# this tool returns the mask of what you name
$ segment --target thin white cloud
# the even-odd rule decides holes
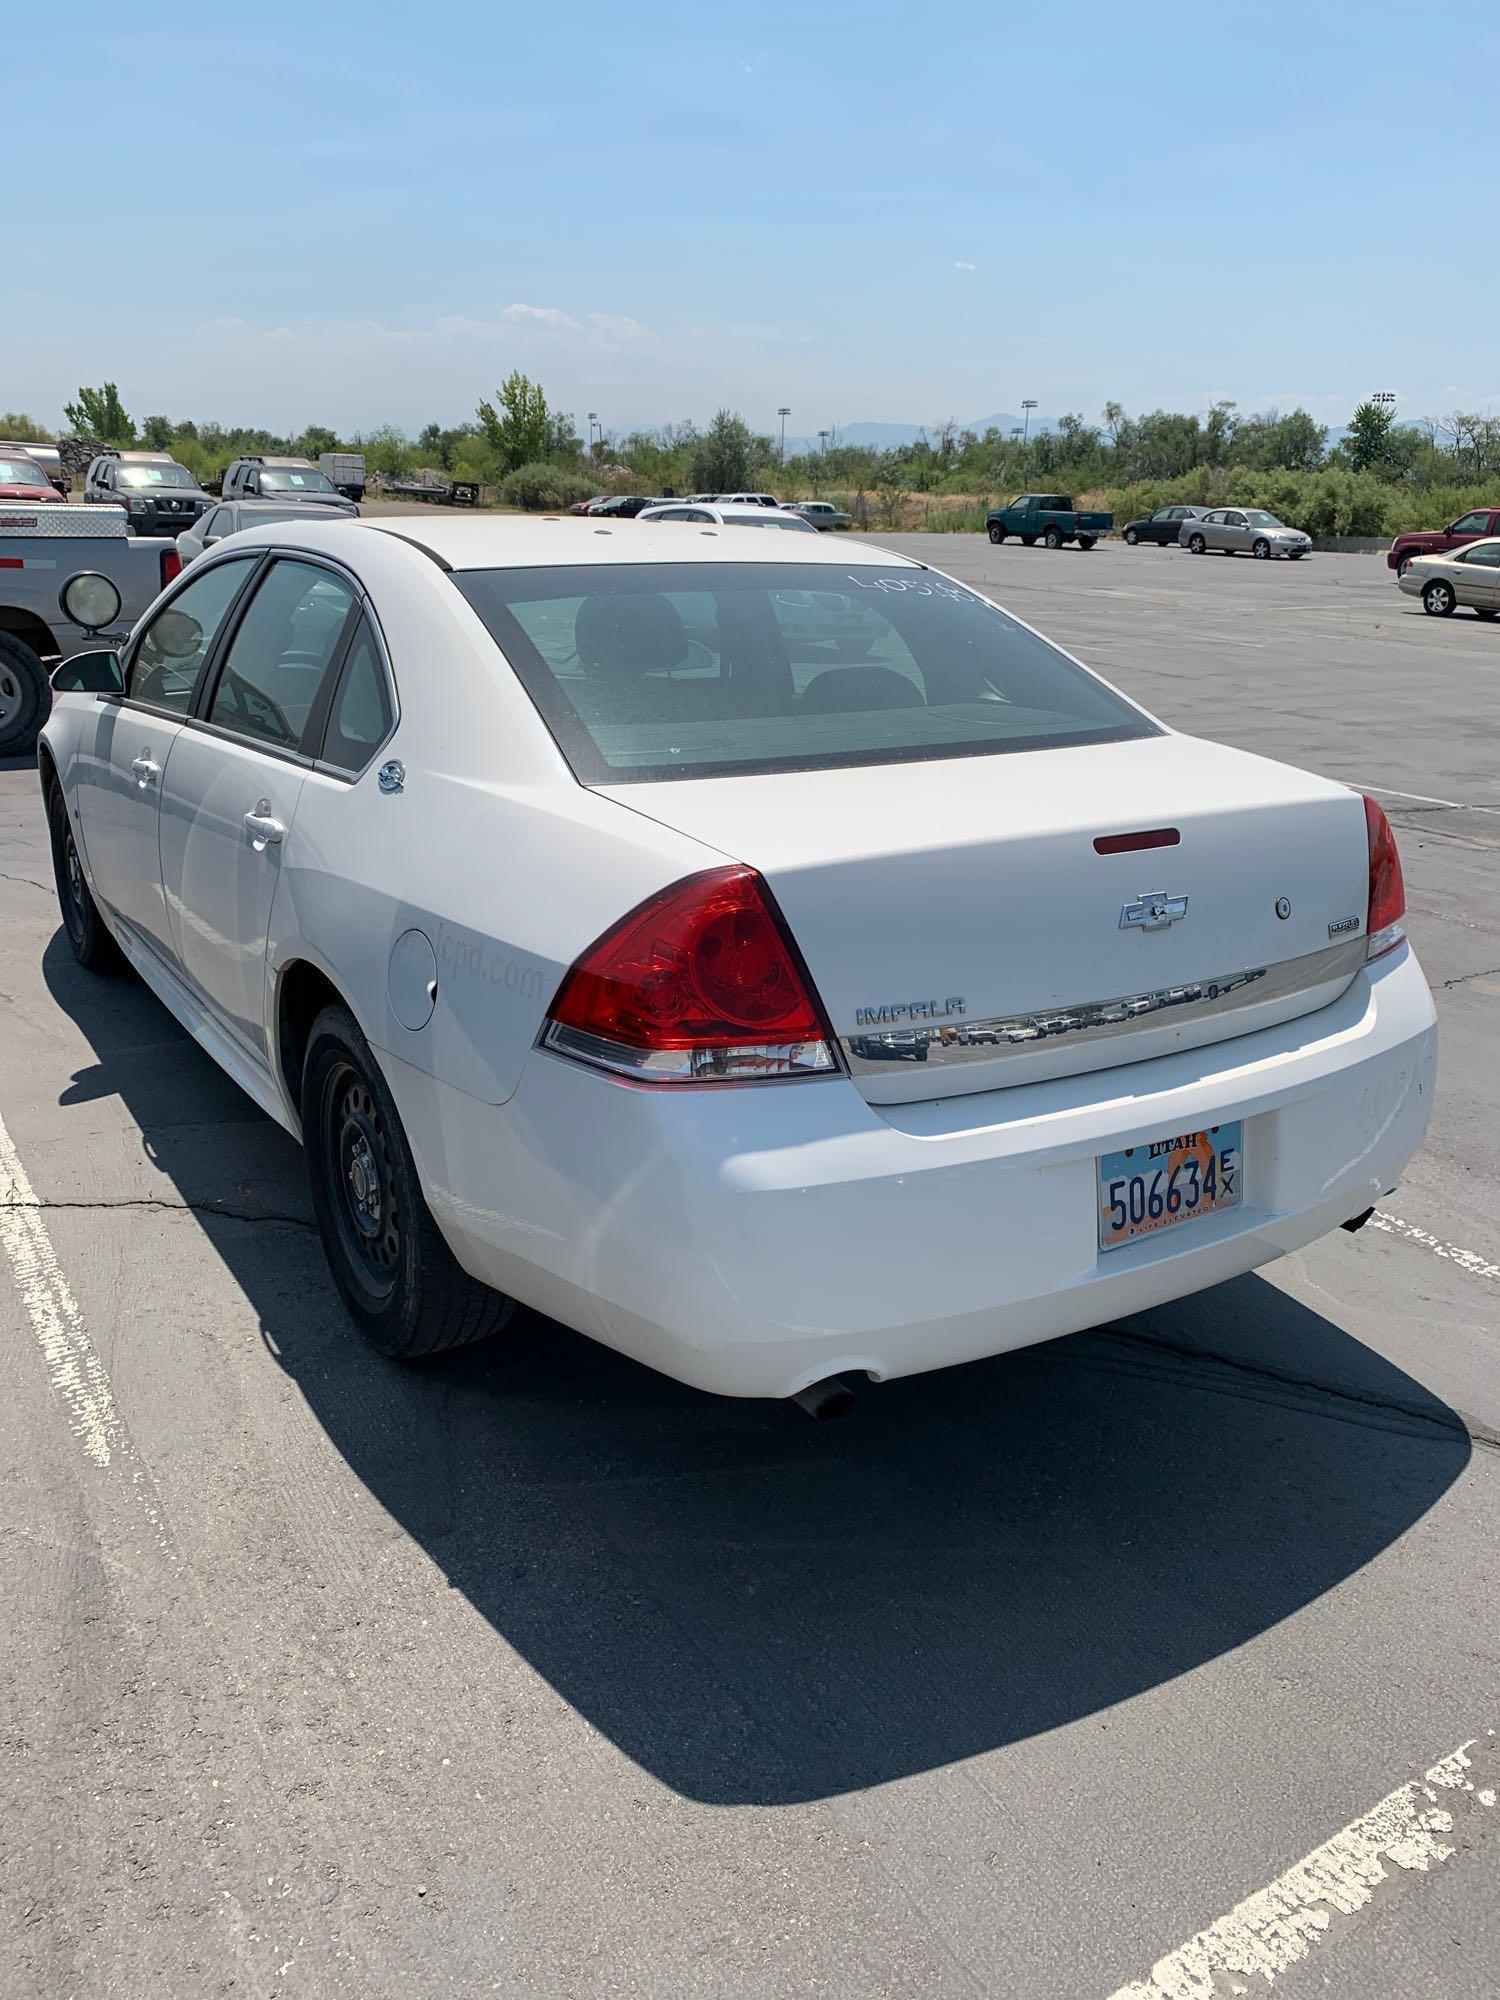
[[[501,318],[512,323],[533,325],[560,332],[577,332],[582,330],[579,322],[560,308],[552,307],[537,307],[523,303],[514,303],[503,310]]]
[[[960,271],[971,272],[977,270],[977,265],[973,262],[965,260],[954,260],[953,268]]]

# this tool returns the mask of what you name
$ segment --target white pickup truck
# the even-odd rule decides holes
[[[122,642],[133,623],[183,566],[174,541],[128,536],[124,513],[116,509],[61,504],[38,507],[0,501],[0,757],[27,753],[51,710],[50,673],[59,661],[78,652]]]

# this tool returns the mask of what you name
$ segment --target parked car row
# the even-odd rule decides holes
[[[767,492],[738,492],[734,493],[702,493],[682,496],[600,495],[573,504],[568,510],[572,515],[611,518],[638,518],[647,508],[674,507],[760,509],[780,515],[794,514],[819,531],[849,530],[854,525],[851,515],[828,502],[810,499],[782,503]]]

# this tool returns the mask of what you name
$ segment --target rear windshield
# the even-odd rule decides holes
[[[581,782],[601,784],[888,763],[1108,742],[1157,735],[1155,725],[1051,645],[963,586],[924,570],[788,563],[615,565],[468,571],[453,578],[514,667]]]

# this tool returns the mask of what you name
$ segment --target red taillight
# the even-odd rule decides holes
[[[1403,918],[1406,909],[1403,874],[1395,838],[1385,812],[1374,798],[1364,795],[1368,848],[1368,904],[1366,928],[1366,958],[1371,960],[1392,948],[1404,938]]]
[[[691,876],[648,899],[602,936],[569,970],[553,1003],[543,1039],[546,1046],[644,1080],[679,1081],[806,1075],[833,1070],[832,1039],[799,956],[759,875],[747,866],[732,866]]]
[[[162,552],[160,558],[160,587],[164,587],[181,573],[183,566],[181,557],[176,548]]]

